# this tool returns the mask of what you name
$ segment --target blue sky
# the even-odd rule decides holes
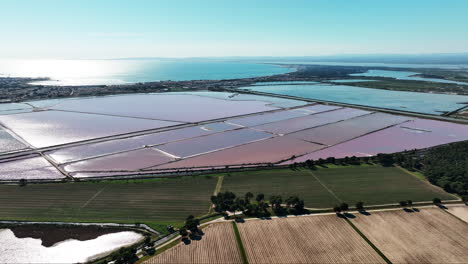
[[[412,53],[439,53],[468,52],[468,1],[464,0],[420,0],[403,1],[397,0],[267,0],[238,0],[234,1],[222,0],[170,0],[166,1],[158,0],[0,0],[0,58],[97,58],[142,57],[257,56],[305,56],[339,54]]]

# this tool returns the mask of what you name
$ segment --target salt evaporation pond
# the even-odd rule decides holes
[[[266,124],[254,127],[255,129],[265,131],[276,134],[286,134],[301,130],[323,125],[340,121],[364,115],[370,114],[371,112],[366,111],[358,109],[345,108],[332,111],[296,118]]]
[[[17,238],[10,229],[0,229],[0,262],[7,263],[81,263],[90,261],[122,247],[131,245],[141,240],[143,236],[137,233],[127,231],[103,235],[95,239],[80,241],[73,239],[68,240],[58,243],[51,247],[45,247],[41,245],[41,240],[32,238]]]
[[[2,180],[9,180],[7,181],[24,179],[28,180],[32,179],[39,180],[60,180],[66,177],[62,175],[62,174],[51,165],[47,160],[42,157],[38,156],[27,156],[20,159],[10,159],[0,161],[0,175]]]
[[[0,153],[5,152],[18,150],[27,148],[27,146],[23,143],[16,139],[6,131],[0,127]]]
[[[143,148],[152,145],[158,145],[171,142],[192,138],[211,134],[230,130],[239,128],[239,126],[231,125],[222,122],[216,123],[206,124],[202,126],[190,127],[167,131],[167,132],[154,133],[141,136],[130,137],[122,139],[113,140],[92,144],[88,144],[51,151],[46,153],[57,162],[61,163],[114,153],[116,153]]]
[[[196,122],[232,116],[259,112],[277,109],[277,108],[269,106],[270,101],[250,100],[227,100],[214,98],[206,96],[197,96],[197,93],[188,94],[172,93],[157,93],[155,94],[137,94],[99,97],[85,98],[81,98],[73,100],[67,100],[54,106],[50,107],[51,109],[68,111],[72,111],[129,117],[147,119],[155,119],[182,122]]]
[[[181,124],[177,122],[171,122],[159,120],[151,120],[112,116],[71,112],[53,111],[42,111],[37,112],[0,116],[0,123],[12,130],[33,146],[38,147],[44,147],[62,144],[112,135],[171,126]]]
[[[342,85],[334,85],[321,84],[317,85],[287,85],[265,86],[253,86],[241,88],[256,91],[277,94],[301,97],[305,98],[345,103],[391,109],[433,114],[439,114],[461,108],[463,104],[468,102],[468,96],[459,95],[437,94],[385,90]]]
[[[427,78],[412,76],[420,73],[413,72],[401,71],[379,70],[368,70],[367,72],[363,73],[350,74],[350,76],[374,77],[383,77],[394,78],[400,80],[422,81],[442,83],[459,84],[464,85],[468,85],[468,83],[449,80],[433,78]]]

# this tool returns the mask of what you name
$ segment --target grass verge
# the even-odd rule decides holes
[[[355,225],[346,217],[344,217],[344,218],[351,227],[367,242],[382,258],[386,263],[391,264],[391,261],[370,241]]]
[[[233,221],[232,223],[236,239],[241,255],[243,263],[244,264],[248,264],[248,261],[246,253],[244,248],[243,245],[240,235],[239,230],[238,230],[236,222]]]

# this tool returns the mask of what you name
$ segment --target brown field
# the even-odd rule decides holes
[[[242,259],[237,244],[232,225],[230,222],[224,223],[213,224],[203,229],[204,235],[201,240],[197,241],[192,240],[190,244],[186,245],[181,242],[181,243],[144,262],[145,264],[160,263],[237,263],[242,264]]]
[[[409,213],[402,210],[396,210],[380,212],[373,212],[368,216],[356,214],[356,218],[351,220],[370,241],[393,263],[468,263],[468,225],[459,220],[438,208],[429,208],[427,209],[422,209],[418,212],[413,212]]]
[[[325,215],[321,216],[312,216],[285,218],[281,218],[270,220],[249,220],[242,224],[238,224],[238,228],[244,245],[249,263],[361,263],[385,263],[383,259],[362,239],[344,219],[339,218],[335,215]]]
[[[468,206],[464,205],[460,206],[446,206],[448,207],[447,211],[459,218],[468,223]]]

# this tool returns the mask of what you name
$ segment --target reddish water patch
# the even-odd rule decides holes
[[[179,157],[187,157],[202,153],[211,152],[217,150],[240,145],[272,137],[272,134],[257,131],[250,129],[239,129],[235,130],[206,136],[205,136],[162,145],[156,148],[158,149],[176,156]]]
[[[195,122],[248,114],[278,109],[280,108],[268,106],[270,102],[252,101],[235,101],[218,99],[210,97],[180,94],[133,94],[135,95],[113,96],[100,97],[72,100],[68,100],[65,102],[53,107],[53,109],[115,115],[131,117],[155,119],[180,121],[181,122]]]
[[[385,128],[411,120],[408,117],[392,115],[381,113],[373,113],[375,114],[366,115],[343,121],[293,133],[289,134],[289,136],[312,142],[317,142],[323,144],[332,145],[352,139]]]
[[[201,167],[208,167],[229,165],[233,165],[267,163],[273,163],[290,158],[294,155],[299,155],[317,150],[324,147],[320,145],[306,142],[285,136],[280,137],[276,137],[249,144],[231,148],[202,155],[171,163],[166,164],[154,168],[159,169],[182,168]]]
[[[306,115],[311,114],[310,113],[298,111],[290,111],[282,111],[270,113],[261,114],[238,118],[228,120],[229,124],[230,123],[236,124],[248,127],[260,125],[268,123],[280,121],[298,117],[302,117]]]
[[[430,131],[436,134],[439,134],[443,136],[448,136],[456,138],[461,138],[459,139],[464,140],[468,138],[468,125],[465,125],[448,122],[424,119],[417,119],[412,122],[410,122],[400,125],[403,127],[420,130]]]
[[[319,126],[344,120],[372,113],[367,111],[356,109],[344,108],[337,110],[305,116],[287,120],[276,122],[254,127],[254,128],[272,133],[279,134],[286,134],[310,128]]]
[[[0,116],[0,122],[12,130],[18,135],[35,147],[46,147],[96,138],[138,131],[177,125],[181,123],[153,120],[148,120],[100,115],[53,111],[42,111],[38,112],[12,115],[8,116]]]
[[[53,151],[47,152],[52,158],[60,163],[72,161],[108,154],[126,151],[141,148],[147,145],[155,145],[207,135],[228,130],[237,129],[238,127],[220,122],[201,126],[191,127],[178,129],[157,133],[117,140],[108,141],[100,143],[89,144],[66,148]]]
[[[329,157],[342,158],[346,156],[370,156],[382,153],[392,153],[415,149],[421,149],[459,141],[468,140],[468,133],[465,132],[467,128],[463,125],[451,124],[444,130],[444,122],[437,121],[425,122],[429,120],[421,120],[417,120],[408,122],[389,128],[372,133],[313,153],[297,158],[292,162],[302,162],[308,159],[316,159]],[[427,125],[424,130],[405,127],[412,126],[422,128],[423,125]],[[433,128],[434,132],[428,130]]]
[[[174,159],[151,148],[143,149],[105,156],[97,158],[81,161],[64,166],[64,168],[67,172],[86,171],[130,171],[166,163]]]

